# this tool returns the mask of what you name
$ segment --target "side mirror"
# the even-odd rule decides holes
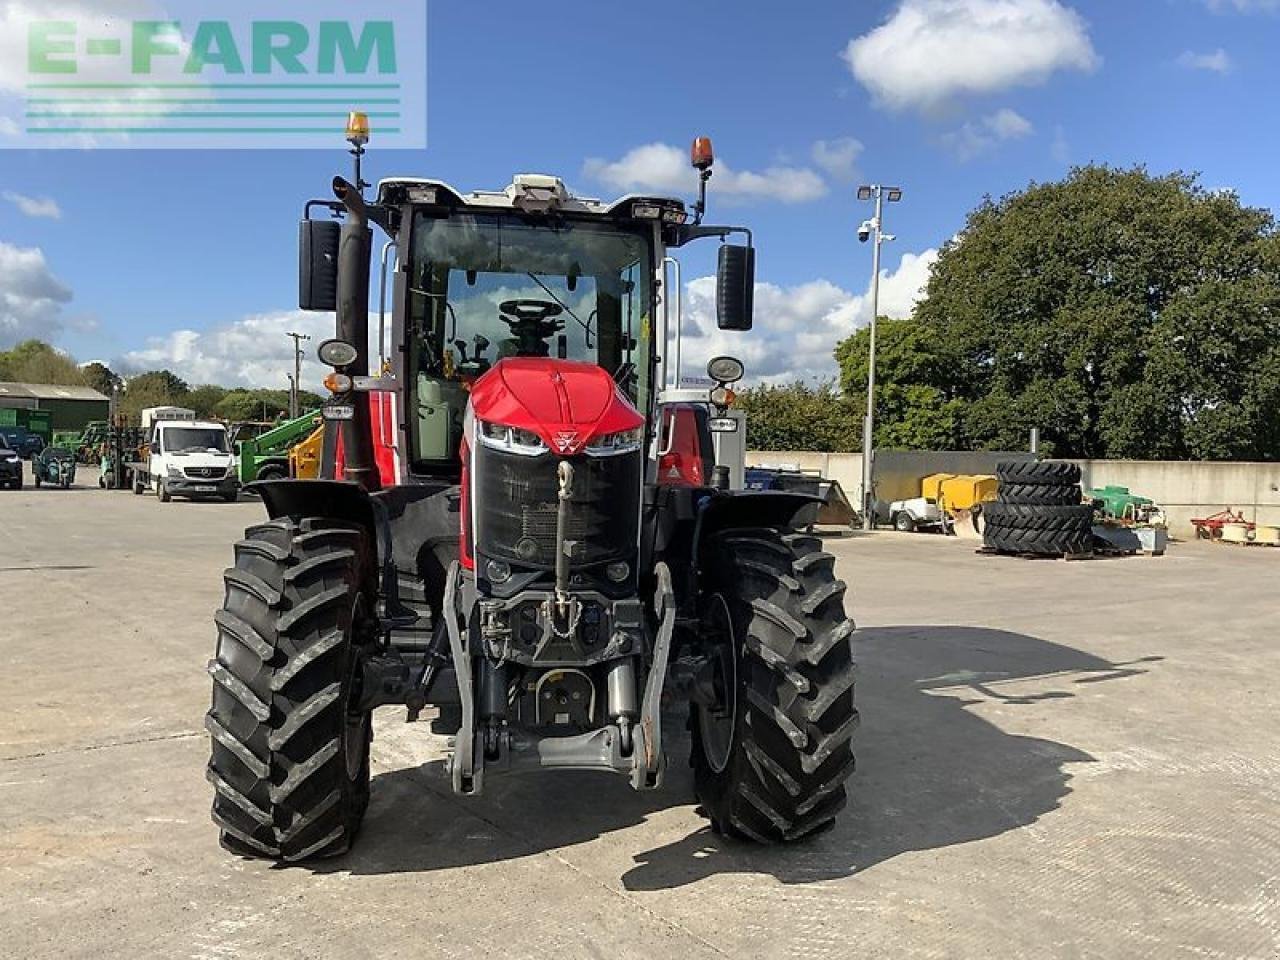
[[[717,274],[717,325],[722,330],[745,331],[752,329],[753,312],[755,252],[753,247],[724,244],[720,247]]]
[[[337,303],[337,269],[341,227],[337,221],[314,220],[306,219],[300,223],[299,262],[299,308],[305,311],[335,311]]]

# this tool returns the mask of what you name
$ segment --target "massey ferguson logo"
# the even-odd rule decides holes
[[[566,453],[572,450],[576,445],[579,435],[578,431],[559,431],[554,436],[554,441],[559,452]]]

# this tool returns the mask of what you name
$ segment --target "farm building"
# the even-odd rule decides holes
[[[80,431],[90,421],[108,419],[110,403],[109,397],[89,387],[9,382],[0,382],[0,408],[12,408],[45,411],[49,413],[52,430]]]

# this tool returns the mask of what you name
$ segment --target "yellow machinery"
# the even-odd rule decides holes
[[[292,446],[289,451],[290,476],[295,479],[315,479],[319,477],[324,438],[324,428],[322,424],[303,439]]]
[[[998,484],[997,477],[989,475],[956,475],[940,473],[924,477],[921,482],[923,497],[937,502],[939,506],[950,512],[967,511],[978,504],[996,499]]]

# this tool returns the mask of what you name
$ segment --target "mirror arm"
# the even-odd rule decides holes
[[[753,239],[751,229],[740,226],[717,226],[683,225],[676,229],[676,242],[670,246],[681,247],[695,240],[710,237],[717,237],[723,239],[736,233],[746,235],[748,247],[753,245]]]

